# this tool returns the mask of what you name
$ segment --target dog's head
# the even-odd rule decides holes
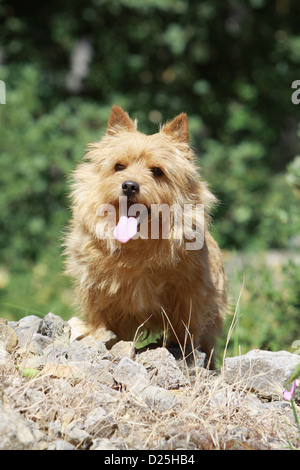
[[[159,229],[154,238],[159,240],[163,235],[161,208],[169,209],[169,234],[164,238],[173,238],[176,231],[176,239],[184,239],[183,231],[173,229],[174,212],[177,218],[187,205],[190,209],[201,203],[207,208],[216,200],[200,180],[197,170],[193,153],[189,145],[187,114],[181,114],[161,128],[158,133],[148,136],[138,131],[136,122],[131,120],[128,114],[117,106],[113,106],[108,122],[107,131],[104,137],[98,142],[90,144],[86,159],[75,171],[73,198],[74,202],[74,217],[81,217],[83,223],[100,238],[110,238],[115,246],[117,242],[125,243],[138,238],[153,238],[149,232],[154,225],[155,211],[158,211]],[[148,234],[144,236],[147,228]]]

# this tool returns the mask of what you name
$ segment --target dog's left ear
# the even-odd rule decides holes
[[[188,124],[187,115],[184,113],[182,113],[176,117],[170,122],[165,125],[162,131],[174,137],[177,140],[184,143],[189,143],[189,139]]]
[[[124,111],[121,107],[114,105],[113,105],[110,116],[108,121],[107,130],[107,134],[113,135],[117,133],[118,131],[122,130],[133,131],[136,129],[136,125],[134,123],[130,118],[127,112]]]

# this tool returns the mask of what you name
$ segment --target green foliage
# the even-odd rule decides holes
[[[289,383],[290,383],[299,378],[300,376],[300,363],[299,363],[294,370],[289,381]]]
[[[202,174],[220,200],[215,216],[214,233],[222,248],[244,250],[299,248],[300,213],[299,208],[300,180],[300,148],[297,133],[299,110],[291,101],[291,84],[300,77],[299,17],[300,9],[298,0],[271,2],[263,0],[194,1],[190,0],[77,0],[73,2],[55,0],[47,5],[38,2],[15,6],[15,2],[0,0],[0,79],[6,83],[6,105],[0,105],[0,301],[3,315],[17,317],[36,311],[42,315],[51,309],[64,316],[71,314],[71,283],[62,275],[61,238],[68,219],[68,176],[83,154],[87,143],[99,139],[104,132],[111,105],[117,103],[139,120],[141,131],[156,132],[159,123],[183,111],[188,112],[191,142],[198,155]],[[298,326],[299,306],[295,279],[300,279],[296,271],[288,267],[282,275],[284,286],[278,290],[273,283],[272,273],[247,266],[247,298],[239,332],[247,346],[249,327],[258,344],[276,347],[290,341],[293,320]],[[91,57],[75,91],[68,85],[72,66],[72,54],[83,40],[91,46]],[[263,321],[256,319],[259,311],[264,311]],[[282,333],[274,335],[273,328],[278,325]],[[283,322],[287,312],[289,320]]]
[[[6,97],[10,105],[1,108],[1,141],[0,184],[4,189],[0,195],[0,210],[2,215],[0,225],[0,242],[4,249],[1,253],[5,260],[12,262],[23,258],[35,260],[48,244],[58,243],[63,227],[67,220],[66,201],[67,182],[66,177],[84,153],[87,142],[98,139],[103,128],[108,110],[80,101],[76,98],[57,104],[50,113],[46,113],[43,104],[43,84],[37,70],[30,65],[17,70],[20,75],[14,84],[12,73],[6,75],[10,87]]]
[[[293,187],[296,192],[296,193],[300,194],[300,157],[298,156],[288,165],[287,170],[287,180],[292,187]]]
[[[39,375],[40,374],[40,370],[32,368],[24,368],[22,372],[23,377],[27,378],[29,380],[33,379]]]
[[[300,318],[299,314],[300,304],[300,265],[290,261],[286,261],[282,264],[277,253],[267,255],[262,253],[250,254],[246,255],[241,266],[239,255],[235,260],[231,260],[232,268],[229,277],[229,293],[232,300],[233,310],[236,306],[239,293],[241,298],[237,314],[238,320],[230,339],[228,351],[228,355],[238,355],[241,349],[243,355],[251,349],[263,349],[276,350],[285,349],[295,353],[293,346],[294,341],[299,339],[297,335],[300,330]],[[233,317],[229,316],[224,331],[224,337],[220,343],[223,343]]]
[[[2,143],[4,148],[3,167],[7,168],[12,159],[11,152],[19,153],[16,162],[23,161],[19,171],[26,179],[21,186],[33,183],[33,198],[23,202],[30,206],[30,216],[26,226],[29,237],[33,233],[34,240],[29,255],[34,256],[47,225],[52,224],[49,214],[58,212],[58,206],[65,202],[61,192],[61,179],[80,157],[87,142],[103,130],[109,107],[114,102],[119,103],[140,120],[143,131],[155,131],[160,120],[170,118],[183,110],[189,114],[191,125],[191,141],[199,155],[203,173],[222,202],[217,213],[217,234],[222,246],[242,248],[251,244],[278,247],[286,246],[298,229],[295,210],[290,214],[290,205],[296,207],[295,196],[289,186],[282,183],[286,166],[300,148],[294,134],[298,119],[298,108],[291,103],[291,84],[300,72],[300,64],[297,14],[299,7],[296,0],[276,9],[265,1],[196,2],[180,0],[148,0],[144,2],[133,0],[78,0],[73,4],[53,1],[49,9],[42,4],[21,10],[10,9],[4,0],[1,4],[2,23],[0,37],[5,45],[6,68],[2,68],[2,75],[7,84],[8,103],[1,108],[0,124],[5,133]],[[88,40],[93,50],[90,67],[78,90],[77,100],[66,87],[70,70],[70,55],[83,38]],[[268,226],[282,222],[290,225],[288,236],[281,235],[277,241]],[[272,197],[279,187],[286,196],[273,202]],[[14,129],[19,129],[22,142],[15,142]],[[45,204],[44,195],[50,190],[54,197]],[[48,209],[48,218],[41,214],[41,205]],[[5,221],[10,207],[4,202],[4,217]],[[19,196],[15,195],[15,205],[24,189],[20,188]],[[20,215],[19,231],[25,224]],[[41,27],[36,27],[37,17]],[[16,181],[13,172],[10,179]]]

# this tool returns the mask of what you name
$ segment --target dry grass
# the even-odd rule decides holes
[[[42,372],[32,379],[25,378],[15,365],[17,357],[12,353],[5,366],[0,366],[0,403],[17,411],[40,432],[38,448],[49,448],[58,438],[73,444],[78,449],[89,448],[97,438],[108,438],[108,448],[162,450],[189,449],[193,450],[204,449],[277,449],[300,448],[300,437],[294,419],[290,404],[281,400],[281,391],[278,387],[278,395],[273,397],[274,401],[263,399],[252,393],[247,379],[239,378],[232,385],[226,382],[223,370],[216,374],[203,368],[193,369],[184,362],[181,368],[188,380],[188,385],[177,390],[167,391],[176,397],[177,404],[167,411],[162,411],[157,407],[150,407],[138,393],[117,384],[112,387],[104,385],[101,374],[92,381],[84,376],[79,380],[60,378]],[[66,430],[73,423],[89,433],[90,439],[73,442]],[[87,418],[91,413],[101,408],[104,412],[104,416],[102,421],[87,429]],[[238,308],[243,287],[242,286],[225,347],[223,357],[224,361],[229,340],[236,323]],[[187,339],[185,343],[192,343],[187,327]],[[166,317],[166,326],[170,323]],[[300,411],[297,406],[298,416]]]
[[[117,387],[113,389],[104,386],[96,378],[94,382],[82,380],[77,383],[68,380],[47,375],[40,375],[30,380],[24,378],[11,362],[0,369],[0,397],[3,404],[18,411],[42,433],[39,446],[46,448],[56,439],[61,438],[70,441],[64,430],[70,423],[81,423],[84,430],[86,417],[92,411],[103,406],[107,413],[102,424],[88,431],[94,437],[109,437],[112,446],[125,449],[193,449],[259,449],[300,448],[300,442],[289,405],[282,407],[277,401],[267,405],[247,390],[247,383],[226,384],[222,373],[214,374],[204,369],[197,372],[196,377],[190,377],[190,386],[170,392],[177,396],[178,404],[170,410],[162,412],[147,405],[141,397],[131,392]],[[78,442],[75,447],[82,448],[83,442]]]

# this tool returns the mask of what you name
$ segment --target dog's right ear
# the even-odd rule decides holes
[[[176,117],[170,122],[167,123],[163,128],[163,132],[164,132],[180,142],[187,143],[189,143],[189,139],[188,122],[186,113],[182,113]]]
[[[125,130],[129,131],[133,131],[137,129],[135,123],[131,120],[127,112],[124,111],[121,107],[114,105],[113,105],[110,116],[108,122],[107,130],[107,134],[112,135],[114,135],[120,131]]]

